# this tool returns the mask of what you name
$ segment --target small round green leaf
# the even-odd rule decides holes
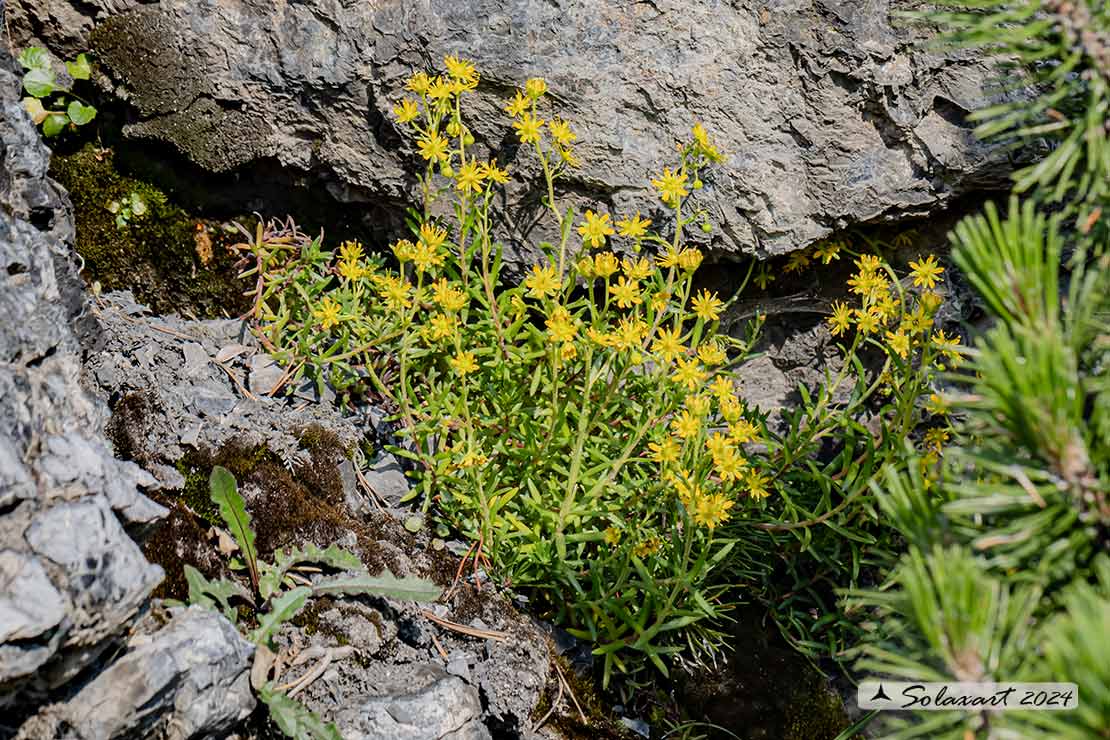
[[[69,117],[64,113],[50,113],[43,122],[43,134],[47,137],[52,137],[57,135],[62,132],[69,123]]]
[[[42,123],[51,112],[45,109],[42,103],[38,98],[30,97],[26,97],[22,99],[23,106],[30,116],[35,125]]]
[[[29,71],[24,75],[23,82],[24,89],[31,95],[38,98],[42,98],[51,94],[54,90],[55,75],[51,69],[35,68]]]
[[[18,59],[23,68],[30,70],[39,69],[49,69],[50,63],[48,54],[43,47],[29,47],[21,52]]]
[[[86,80],[90,78],[91,68],[86,55],[83,53],[78,55],[74,62],[66,62],[66,67],[71,77],[75,79]]]
[[[82,104],[78,101],[72,101],[67,108],[67,112],[70,119],[73,123],[80,126],[88,123],[94,119],[97,112],[94,107]]]

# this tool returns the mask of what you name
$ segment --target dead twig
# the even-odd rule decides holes
[[[556,697],[549,709],[533,728],[533,733],[537,732],[545,723],[555,711],[562,699],[564,682],[560,680],[557,682],[558,692]]]
[[[362,486],[369,496],[370,499],[379,513],[384,514],[386,513],[384,508],[380,502],[378,496],[365,477],[360,467],[355,466],[355,472],[357,481]]]
[[[431,635],[431,639],[434,645],[441,656],[444,660],[448,659],[449,655],[440,643],[435,635]]]
[[[587,719],[576,698],[571,688],[565,678],[557,660],[553,661],[558,677],[561,684],[566,690],[579,714],[581,720],[583,724],[587,724]]]
[[[422,615],[431,621],[443,627],[456,632],[477,638],[490,639],[498,641],[506,641],[509,637],[508,633],[498,631],[475,628],[453,622],[440,617],[427,610],[421,610]]]

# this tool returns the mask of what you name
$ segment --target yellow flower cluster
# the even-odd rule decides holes
[[[547,82],[541,78],[532,78],[527,81],[523,90],[518,90],[513,98],[503,108],[513,120],[513,126],[521,143],[534,145],[543,157],[541,145],[545,129],[548,134],[553,152],[557,155],[562,166],[577,167],[580,163],[573,151],[573,147],[578,137],[566,121],[558,117],[553,117],[549,120],[541,119],[538,109],[538,103],[547,91]]]

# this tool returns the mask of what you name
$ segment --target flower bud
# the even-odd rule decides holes
[[[713,232],[713,227],[711,223],[707,221],[702,222],[700,226],[702,231],[707,234]]]
[[[455,173],[452,167],[445,161],[441,166],[440,173],[445,177],[453,177]]]
[[[693,190],[699,190],[703,188],[703,182],[698,178],[693,181],[692,186]]]

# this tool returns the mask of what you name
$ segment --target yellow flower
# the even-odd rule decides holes
[[[835,259],[839,259],[839,255],[842,245],[839,241],[825,241],[816,246],[813,251],[813,256],[822,260],[823,264],[828,264]]]
[[[567,309],[563,306],[559,305],[553,309],[550,316],[545,323],[549,331],[549,341],[556,343],[563,343],[572,341],[575,337],[577,333],[577,329],[573,320]]]
[[[906,359],[909,353],[910,347],[909,337],[900,330],[896,332],[887,331],[885,337],[890,348],[894,352],[903,359]]]
[[[578,354],[576,344],[569,342],[563,345],[560,349],[560,360],[565,362],[576,358]]]
[[[525,90],[528,96],[535,100],[543,96],[547,90],[547,82],[542,78],[531,78],[526,81]]]
[[[478,370],[478,366],[475,360],[474,354],[470,352],[460,352],[453,357],[449,359],[449,363],[458,375],[465,377],[468,374]]]
[[[482,176],[489,180],[503,185],[509,181],[509,175],[508,170],[498,166],[494,160],[491,160],[482,166]]]
[[[704,395],[699,394],[688,396],[685,400],[685,407],[693,414],[701,418],[706,417],[709,413],[711,402],[710,398]]]
[[[640,258],[637,260],[624,259],[621,264],[624,273],[630,280],[641,280],[647,278],[652,274],[653,268],[651,262],[646,258]]]
[[[410,98],[406,98],[393,106],[393,113],[399,123],[404,124],[408,123],[418,117],[419,113],[419,109],[417,103]]]
[[[904,322],[907,328],[914,334],[923,333],[932,327],[933,320],[923,305],[918,305],[912,314],[904,318]]]
[[[558,118],[553,118],[548,124],[549,130],[554,141],[565,147],[570,146],[577,138],[576,134],[572,131],[568,123]]]
[[[577,270],[582,277],[588,279],[595,277],[594,266],[594,260],[588,255],[579,259],[576,263]]]
[[[942,330],[938,330],[933,336],[932,343],[939,348],[943,356],[951,363],[953,367],[958,367],[962,361],[962,356],[959,352],[960,345],[960,341],[959,337],[947,337]]]
[[[616,256],[611,253],[600,253],[594,256],[594,273],[599,277],[605,279],[619,270],[619,263]]]
[[[341,276],[350,281],[357,281],[363,276],[364,270],[357,261],[348,260],[344,260],[340,262],[338,270]]]
[[[913,285],[916,287],[923,287],[931,290],[936,286],[938,277],[944,272],[944,268],[940,267],[937,263],[934,255],[928,255],[927,259],[917,262],[911,261],[909,264],[913,278]]]
[[[523,282],[528,289],[528,295],[533,298],[542,299],[558,291],[560,284],[556,268],[550,265],[542,268],[537,265],[533,265],[531,274]]]
[[[701,426],[701,420],[684,408],[681,412],[672,419],[671,424],[672,429],[675,435],[682,439],[689,439],[695,437],[700,432]]]
[[[539,142],[540,138],[540,132],[545,122],[537,117],[530,113],[525,113],[512,125],[517,129],[519,140],[523,143],[530,143]]]
[[[637,281],[629,281],[622,275],[616,283],[611,286],[612,294],[616,300],[618,307],[623,308],[630,308],[635,305],[638,305],[643,302],[640,294],[640,287]]]
[[[834,336],[838,336],[846,331],[850,328],[851,324],[852,309],[842,302],[835,302],[832,307],[833,311],[832,315],[827,319],[830,329],[830,333]]]
[[[616,337],[614,344],[618,349],[624,350],[631,349],[640,345],[648,330],[647,324],[636,318],[631,316],[627,316],[621,319],[617,328]]]
[[[587,337],[596,344],[601,347],[613,347],[616,343],[617,338],[612,334],[598,331],[591,327],[587,329]]]
[[[733,448],[729,448],[721,454],[713,456],[714,468],[722,482],[727,482],[740,480],[747,466],[746,460]]]
[[[521,92],[517,91],[515,98],[508,103],[505,107],[506,112],[511,116],[515,118],[519,116],[530,108],[532,101]]]
[[[652,351],[659,355],[667,362],[672,362],[675,358],[684,354],[685,348],[681,340],[681,330],[678,326],[669,331],[660,329],[658,337],[654,341],[652,345]]]
[[[439,227],[429,222],[426,222],[420,225],[419,234],[419,240],[432,249],[437,249],[444,244],[447,238],[447,232],[445,228]]]
[[[658,463],[664,465],[670,463],[677,462],[680,453],[680,449],[674,438],[668,436],[658,443],[653,442],[648,445],[653,460]]]
[[[427,91],[427,96],[431,99],[439,103],[446,103],[457,91],[455,84],[437,75],[432,81]]]
[[[652,185],[658,190],[662,201],[672,207],[677,207],[682,198],[689,194],[685,186],[688,176],[686,172],[682,170],[673,173],[670,168],[664,168],[662,175],[658,178],[651,181]]]
[[[399,262],[404,263],[412,260],[415,246],[412,242],[406,239],[400,239],[392,247],[392,251]]]
[[[607,236],[612,236],[615,232],[609,222],[610,218],[609,214],[596,214],[591,210],[587,210],[585,214],[585,220],[578,228],[578,232],[583,238],[584,243],[595,248],[603,245]]]
[[[767,498],[770,494],[767,488],[769,481],[767,477],[753,471],[747,475],[746,482],[749,496],[754,499],[759,500]]]
[[[431,84],[431,79],[425,72],[418,72],[408,79],[406,85],[407,89],[422,96],[428,92]]]
[[[758,428],[746,419],[740,418],[729,424],[729,434],[732,440],[738,444],[743,444],[754,441],[758,438],[759,432]]]
[[[854,263],[862,274],[872,274],[877,272],[880,268],[882,263],[880,258],[876,255],[868,254],[863,254]]]
[[[705,365],[709,366],[722,364],[727,358],[726,353],[717,342],[711,341],[698,346],[697,356]]]
[[[713,321],[718,319],[720,315],[720,310],[723,304],[716,296],[703,289],[694,300],[692,305],[693,311],[697,317],[705,321]]]
[[[925,406],[927,411],[935,415],[939,415],[944,416],[949,414],[949,406],[948,401],[935,393],[931,393]]]
[[[784,267],[784,272],[791,273],[796,272],[800,272],[810,264],[810,259],[806,252],[802,251],[792,252],[789,257],[787,263]]]
[[[677,366],[671,377],[675,382],[683,384],[691,391],[696,389],[706,378],[706,374],[701,368],[698,362],[694,359],[682,358],[678,358],[676,362]]]
[[[720,400],[732,397],[734,389],[733,383],[729,378],[724,375],[718,375],[713,381],[710,386],[710,391]]]
[[[451,55],[444,57],[444,64],[447,70],[448,75],[453,78],[469,85],[476,84],[479,77],[474,65],[470,62]]]
[[[652,222],[648,219],[642,219],[638,210],[634,217],[623,219],[617,222],[620,235],[631,238],[639,238],[645,235]]]
[[[656,262],[660,267],[667,268],[673,268],[681,265],[681,254],[674,246],[669,246],[665,253],[656,257]]]
[[[922,293],[920,299],[921,305],[925,307],[926,311],[931,314],[935,313],[943,301],[942,297],[937,293],[930,290]]]
[[[484,176],[484,165],[481,165],[474,160],[470,160],[461,166],[458,171],[456,177],[456,185],[457,189],[465,194],[479,193],[482,189],[482,183]]]
[[[455,336],[456,329],[456,321],[454,317],[448,314],[436,313],[430,320],[428,326],[430,335],[433,340],[438,341]]]
[[[882,316],[876,311],[872,309],[864,310],[855,309],[854,313],[856,317],[857,324],[859,331],[866,335],[871,334],[878,330],[881,323]]]
[[[410,288],[409,284],[399,278],[391,276],[385,276],[378,283],[378,291],[380,296],[386,303],[388,307],[394,310],[398,310],[406,308],[410,305],[410,300],[409,296]]]
[[[559,147],[558,150],[560,156],[563,162],[570,168],[576,168],[580,166],[580,161],[573,153],[569,147]]]
[[[618,545],[621,538],[621,534],[620,531],[610,525],[603,533],[603,539],[606,544],[612,547]]]
[[[430,136],[426,135],[418,138],[418,146],[421,156],[426,160],[446,160],[448,156],[448,150],[449,144],[448,140],[437,133],[434,133]]]
[[[718,432],[714,432],[706,439],[706,447],[712,457],[716,458],[734,451],[735,449],[734,445],[728,437]]]
[[[432,247],[421,239],[412,254],[412,261],[417,272],[424,272],[429,270],[442,264],[444,260],[443,255],[439,253],[437,249]]]
[[[693,504],[692,517],[696,523],[707,528],[711,531],[716,527],[728,520],[728,510],[734,506],[734,502],[721,493],[716,493],[711,495],[704,495],[697,498]]]
[[[670,293],[663,291],[661,291],[656,293],[651,297],[650,304],[653,311],[657,313],[661,312],[666,308],[671,297],[672,297]]]
[[[943,445],[949,440],[949,435],[946,430],[939,428],[933,428],[926,432],[924,440],[927,447],[938,453],[942,451]]]
[[[703,259],[703,255],[701,251],[695,248],[684,248],[679,255],[679,264],[683,270],[690,272],[694,272],[700,265]]]
[[[319,307],[313,310],[313,315],[316,320],[320,322],[321,327],[326,330],[340,323],[341,319],[341,306],[330,298],[324,298]]]
[[[723,160],[722,156],[714,145],[709,141],[707,133],[701,123],[696,123],[692,130],[696,146],[703,156],[713,162],[719,162]]]
[[[633,550],[634,554],[638,557],[643,558],[658,552],[662,546],[661,540],[657,537],[651,537],[636,545]]]
[[[359,241],[349,240],[342,243],[339,250],[341,259],[349,261],[357,261],[363,257],[363,246]]]
[[[466,295],[460,290],[452,286],[446,278],[441,278],[433,284],[432,288],[434,301],[443,309],[452,312],[457,312],[466,304]]]
[[[734,395],[724,396],[718,396],[720,414],[726,421],[733,422],[740,418],[743,412],[743,405]]]

